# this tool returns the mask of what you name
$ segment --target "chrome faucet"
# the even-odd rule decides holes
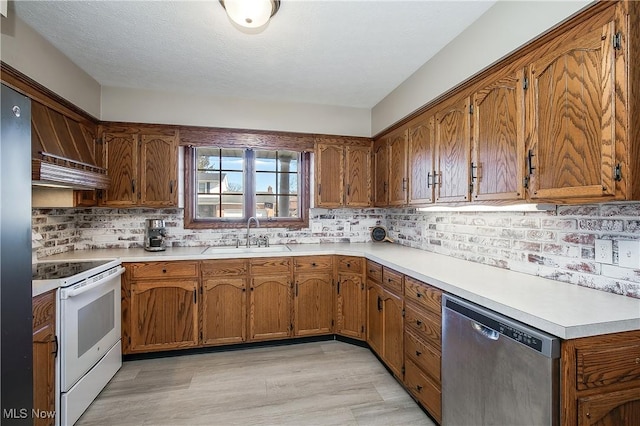
[[[255,221],[256,227],[257,228],[259,228],[260,225],[258,219],[255,217],[251,217],[248,219],[247,226],[247,238],[246,247],[249,248],[250,246],[250,224],[252,220]]]

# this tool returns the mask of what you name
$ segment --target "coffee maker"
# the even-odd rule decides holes
[[[148,251],[161,251],[165,250],[165,242],[166,232],[164,220],[156,219],[146,219],[145,224],[146,224],[145,231],[144,249]]]

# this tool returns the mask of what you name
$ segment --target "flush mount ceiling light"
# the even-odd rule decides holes
[[[221,4],[226,11],[230,19],[238,25],[248,28],[258,28],[264,26],[269,20],[278,10],[280,6],[280,0],[219,0]]]

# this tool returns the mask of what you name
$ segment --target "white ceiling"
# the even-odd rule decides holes
[[[461,1],[345,0],[283,0],[279,11],[264,30],[256,34],[245,34],[231,24],[218,1],[30,1],[20,0],[15,3],[15,13],[103,86],[107,86],[208,94],[225,97],[371,108],[375,105],[496,2],[487,0]]]

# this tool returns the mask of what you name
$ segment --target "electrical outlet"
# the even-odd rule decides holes
[[[619,258],[618,265],[621,267],[637,269],[640,269],[640,240],[635,240],[633,241],[618,241],[618,248]]]
[[[322,224],[317,222],[312,222],[311,225],[311,232],[314,233],[321,233],[323,228],[322,229]]]
[[[613,244],[612,240],[596,239],[595,242],[595,258],[596,262],[609,264],[613,264]]]
[[[351,223],[349,221],[345,221],[344,224],[343,229],[344,227],[344,232],[350,232],[351,230]]]

